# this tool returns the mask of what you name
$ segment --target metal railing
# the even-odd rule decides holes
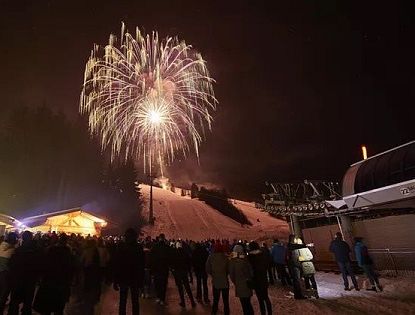
[[[381,271],[382,273],[395,276],[402,275],[415,275],[415,248],[385,248],[383,249],[369,249],[369,252],[375,264],[377,270]]]

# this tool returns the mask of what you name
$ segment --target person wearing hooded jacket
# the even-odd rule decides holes
[[[377,289],[383,292],[383,287],[379,284],[379,279],[373,267],[373,261],[370,256],[368,250],[367,246],[363,242],[363,237],[355,237],[355,243],[354,248],[355,254],[358,264],[363,270],[370,282],[372,287],[366,290],[375,291],[376,293]]]
[[[272,314],[272,307],[271,302],[268,295],[268,287],[267,272],[270,263],[268,250],[267,248],[265,253],[264,250],[261,250],[257,242],[251,242],[249,245],[249,252],[248,259],[251,265],[253,273],[253,287],[259,303],[261,315]]]
[[[10,285],[9,262],[10,258],[13,254],[15,250],[15,247],[17,243],[17,234],[13,232],[10,232],[5,239],[0,245],[0,314],[3,314],[6,302],[11,289]]]
[[[212,315],[216,315],[218,310],[218,306],[220,297],[222,294],[222,298],[224,307],[224,315],[230,315],[229,302],[229,282],[228,278],[229,270],[229,262],[227,257],[225,253],[225,249],[218,240],[213,246],[213,252],[209,256],[206,262],[206,270],[207,274],[211,275],[212,279],[213,298],[212,311]]]
[[[179,305],[184,308],[185,307],[184,288],[190,300],[192,307],[196,306],[190,286],[189,279],[188,275],[190,271],[191,265],[190,257],[183,247],[182,241],[175,242],[175,247],[176,248],[172,249],[171,266],[172,271],[179,294],[181,302],[180,301]]]
[[[253,274],[251,266],[245,254],[244,248],[240,245],[235,245],[232,254],[229,264],[229,274],[231,279],[235,286],[235,294],[240,300],[244,315],[253,315],[254,313],[253,308],[251,303],[252,289],[252,284]]]

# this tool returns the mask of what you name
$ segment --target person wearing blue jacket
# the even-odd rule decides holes
[[[287,250],[285,245],[277,239],[275,239],[271,249],[271,254],[277,273],[278,277],[280,280],[283,286],[288,285],[286,284],[291,285],[291,280],[286,270],[286,260]]]
[[[356,257],[358,264],[363,270],[370,282],[372,287],[367,289],[371,291],[383,291],[383,289],[379,282],[379,279],[375,271],[374,272],[373,261],[368,253],[368,249],[366,245],[364,245],[362,237],[355,237],[355,242],[354,249]]]
[[[350,248],[347,242],[344,241],[341,233],[337,231],[336,237],[331,243],[329,249],[334,255],[336,261],[338,265],[343,278],[344,284],[344,290],[350,291],[349,283],[348,279],[348,275],[350,276],[356,291],[360,290],[355,276],[352,269],[351,265],[350,254]]]

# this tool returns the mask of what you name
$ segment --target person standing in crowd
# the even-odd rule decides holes
[[[177,241],[174,249],[172,249],[171,261],[171,265],[172,271],[179,294],[180,298],[180,302],[179,305],[183,308],[185,308],[184,290],[182,289],[184,288],[190,300],[192,307],[196,306],[190,286],[188,276],[191,266],[190,258],[188,254],[185,250],[181,241]]]
[[[143,248],[145,261],[144,272],[143,295],[142,293],[143,298],[149,298],[151,294],[152,285],[151,264],[150,265],[151,259],[151,239],[149,240],[147,239],[144,244],[144,250]]]
[[[56,315],[63,315],[65,306],[69,299],[70,295],[70,289],[73,277],[75,266],[75,261],[70,249],[67,245],[68,238],[66,234],[62,233],[58,238],[56,235],[56,244],[52,245],[47,251],[43,260],[42,269],[41,282],[34,301],[34,309],[42,315],[49,315],[53,313]]]
[[[289,235],[289,239],[286,253],[287,257],[286,259],[287,261],[288,267],[292,281],[294,297],[296,299],[305,299],[305,298],[302,292],[301,285],[301,272],[300,268],[297,263],[297,260],[295,256],[295,251],[298,249],[303,247],[302,245],[296,244],[295,239],[295,235]]]
[[[218,310],[218,306],[220,297],[222,295],[223,304],[224,308],[224,315],[230,315],[229,302],[229,282],[228,278],[229,270],[229,265],[227,256],[225,254],[225,250],[222,245],[218,240],[213,247],[213,252],[209,256],[206,262],[206,270],[207,274],[211,275],[212,279],[213,298],[212,311],[212,315],[216,315]]]
[[[205,266],[209,255],[208,251],[204,244],[200,243],[196,243],[192,256],[193,271],[195,272],[197,289],[196,298],[200,303],[202,299],[202,290],[203,292],[203,298],[205,303],[207,304],[210,302],[209,299],[208,294],[207,275]]]
[[[85,315],[89,314],[93,315],[95,306],[99,301],[101,293],[101,276],[100,257],[96,242],[92,237],[86,241],[86,246],[82,252],[81,261],[83,272],[83,291],[84,311]]]
[[[268,265],[267,271],[268,275],[268,281],[270,285],[274,285],[275,281],[276,281],[274,264],[272,258],[270,249],[269,249],[267,244],[264,242],[262,245],[260,249],[263,253],[267,255],[269,264]]]
[[[272,314],[272,307],[271,302],[268,295],[268,291],[267,270],[270,263],[269,251],[267,248],[261,250],[257,242],[251,242],[249,245],[249,252],[248,259],[251,265],[253,273],[253,287],[259,303],[261,315]]]
[[[41,257],[33,240],[33,234],[29,231],[24,231],[22,234],[22,244],[14,252],[9,261],[11,281],[11,294],[8,315],[17,315],[19,312],[19,305],[23,303],[22,311],[21,312],[23,315],[28,314],[32,314],[32,303],[35,292],[36,284],[39,279],[41,262]]]
[[[329,249],[333,254],[334,252],[335,259],[338,265],[343,278],[344,284],[344,290],[349,291],[352,289],[349,286],[348,275],[350,276],[356,291],[360,290],[355,276],[351,266],[350,253],[350,248],[347,242],[344,241],[341,233],[337,231],[335,239],[331,243]]]
[[[110,254],[108,249],[102,238],[98,238],[97,248],[99,256],[99,263],[100,269],[101,283],[104,278],[105,280],[108,273],[108,271],[110,258]]]
[[[252,305],[250,300],[252,295],[253,280],[253,276],[252,269],[245,254],[243,247],[240,245],[236,245],[233,250],[231,259],[229,263],[229,274],[231,279],[235,286],[235,294],[240,300],[244,315],[253,315],[254,313]]]
[[[312,261],[313,257],[311,250],[305,245],[301,238],[296,238],[294,242],[298,245],[298,248],[292,251],[292,258],[300,270],[300,275],[304,278],[305,286],[306,290],[308,291],[312,290],[312,294],[315,298],[319,298],[317,287],[317,284],[315,278],[315,269],[314,265]]]
[[[286,248],[284,244],[277,239],[275,239],[271,249],[271,254],[277,273],[278,278],[280,279],[282,286],[291,285],[291,280],[286,270]]]
[[[154,276],[154,283],[157,297],[156,302],[161,305],[165,305],[166,292],[169,272],[169,268],[170,254],[171,248],[167,245],[164,234],[160,234],[158,241],[154,244],[151,255],[151,266],[152,272]]]
[[[138,233],[133,229],[131,228],[126,230],[124,242],[120,243],[116,251],[116,255],[114,263],[114,289],[120,291],[119,306],[119,315],[126,315],[126,309],[128,294],[130,290],[132,306],[132,315],[139,315],[140,311],[139,308],[139,290],[143,287],[145,258],[142,247],[137,241]]]
[[[379,284],[379,279],[373,267],[373,261],[370,256],[368,250],[367,246],[363,242],[363,237],[354,237],[355,244],[354,249],[356,257],[358,264],[363,270],[365,274],[369,280],[372,287],[367,289],[368,290],[375,291],[380,290],[378,291],[383,291],[383,287]]]
[[[4,310],[6,302],[10,292],[11,286],[10,282],[9,265],[9,261],[15,250],[15,247],[18,241],[17,234],[11,231],[0,244],[0,315],[3,315]]]

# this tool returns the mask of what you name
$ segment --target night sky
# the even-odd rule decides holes
[[[0,87],[1,94],[0,113],[19,105],[38,106],[44,104],[76,120],[85,64],[94,43],[106,45],[110,33],[119,34],[122,20],[131,31],[137,26],[146,31],[158,30],[161,36],[175,35],[193,45],[206,59],[212,76],[216,79],[215,91],[219,102],[212,131],[201,147],[200,165],[193,153],[186,161],[176,161],[168,171],[173,181],[207,183],[225,187],[233,194],[240,197],[254,197],[263,190],[265,180],[284,181],[307,179],[327,179],[340,180],[348,166],[360,159],[360,144],[367,144],[369,156],[413,139],[415,83],[414,21],[411,15],[412,11],[395,1],[382,2],[376,1],[171,1],[22,1],[0,1],[0,56],[1,64]]]

